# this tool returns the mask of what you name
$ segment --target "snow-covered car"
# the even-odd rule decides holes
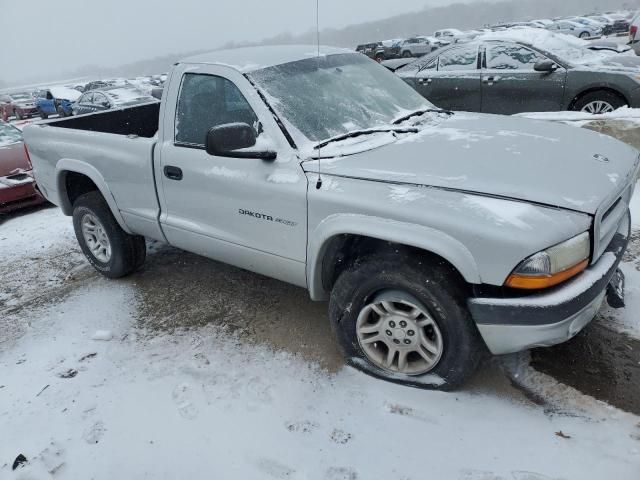
[[[17,92],[19,93],[4,94],[0,94],[0,120],[7,121],[12,116],[19,120],[34,116],[37,112],[35,101],[32,95],[27,92]]]
[[[416,36],[403,41],[399,46],[400,54],[403,58],[410,58],[412,57],[417,58],[432,52],[432,51],[436,50],[448,42],[443,42],[433,37]]]
[[[603,36],[603,28],[589,24],[584,24],[569,20],[559,20],[548,26],[547,27],[551,32],[574,36],[583,39],[595,38]]]
[[[318,56],[309,56],[312,46],[242,48],[199,55],[177,63],[170,72],[161,104],[152,104],[27,126],[24,131],[36,178],[44,195],[72,217],[77,239],[89,262],[107,278],[123,277],[137,270],[145,260],[146,237],[306,288],[314,300],[329,300],[329,318],[349,362],[368,373],[391,381],[450,389],[462,384],[472,374],[487,349],[496,355],[555,344],[571,339],[591,321],[606,297],[617,307],[622,302],[623,278],[617,269],[630,235],[629,205],[640,167],[638,151],[614,139],[571,127],[511,117],[448,112],[437,109],[390,71],[360,54],[336,48],[321,48]]]
[[[438,30],[434,32],[433,36],[438,39],[452,40],[452,39],[464,37],[464,33],[460,30],[452,28],[447,28],[449,29],[444,29]]]
[[[489,113],[510,114],[526,112],[572,110],[593,113],[607,113],[624,106],[640,108],[640,58],[591,49],[597,47],[587,41],[564,35],[557,35],[542,29],[510,30],[483,35],[470,42],[445,48],[401,68],[395,72],[437,106],[447,109]]]
[[[131,87],[109,87],[86,92],[74,103],[72,109],[74,115],[79,115],[98,112],[116,108],[127,108],[133,106],[158,101],[153,96],[138,89],[139,88]]]
[[[39,115],[42,119],[46,119],[51,115],[57,114],[61,117],[72,115],[72,104],[81,96],[81,92],[72,88],[61,86],[56,86],[36,92],[36,108]]]
[[[9,124],[0,120],[0,214],[4,214],[18,209],[43,203],[45,201],[36,188],[32,174],[32,168],[26,153],[21,131]]]

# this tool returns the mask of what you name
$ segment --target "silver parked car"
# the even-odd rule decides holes
[[[229,50],[192,57],[176,64],[169,76],[161,105],[147,105],[26,127],[25,136],[37,180],[44,195],[72,217],[77,239],[90,264],[111,279],[132,273],[145,262],[145,236],[305,288],[314,300],[329,300],[329,318],[348,362],[369,374],[400,383],[450,389],[463,384],[488,350],[497,355],[567,341],[593,320],[606,296],[613,306],[622,306],[623,277],[618,268],[630,236],[629,204],[640,167],[637,149],[587,130],[524,119],[440,111],[388,70],[361,54],[330,48],[321,49],[319,57],[309,57],[310,45]]]
[[[548,26],[546,28],[552,32],[574,36],[583,39],[585,39],[601,37],[603,33],[603,28],[599,26],[591,24],[585,24],[570,20],[559,20]]]

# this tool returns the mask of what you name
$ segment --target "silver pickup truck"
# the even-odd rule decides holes
[[[617,268],[630,235],[629,203],[639,174],[638,151],[610,138],[571,127],[510,117],[440,111],[385,68],[362,55],[337,49],[294,46],[221,51],[187,59],[173,66],[160,103],[31,125],[23,133],[41,192],[72,218],[79,244],[92,266],[110,279],[131,274],[145,262],[145,237],[309,289],[312,300],[329,300],[330,320],[348,361],[369,374],[400,383],[451,389],[463,384],[486,353],[501,354],[568,341],[592,320],[606,297],[620,307],[624,282]]]

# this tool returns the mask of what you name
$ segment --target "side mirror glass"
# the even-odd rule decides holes
[[[537,62],[534,66],[534,70],[537,72],[544,72],[548,73],[556,71],[558,67],[556,63],[550,60],[544,60]]]
[[[249,150],[256,146],[257,136],[255,129],[246,123],[230,123],[211,128],[207,133],[205,147],[208,154],[215,156],[234,158],[254,158],[266,160],[275,160],[277,156],[276,151],[266,150]]]

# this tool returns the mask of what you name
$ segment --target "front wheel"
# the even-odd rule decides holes
[[[609,113],[627,105],[627,102],[619,96],[609,91],[602,90],[589,93],[578,99],[574,105],[573,110],[593,114],[600,114]]]
[[[39,108],[38,111],[38,115],[39,115],[41,119],[46,120],[48,118],[48,114],[46,114],[43,110]]]
[[[64,110],[61,106],[58,106],[56,110],[60,118],[63,118],[67,116],[66,112]]]
[[[400,255],[375,256],[353,265],[340,275],[332,291],[329,308],[331,323],[344,353],[350,363],[357,368],[379,378],[406,385],[445,390],[452,390],[462,385],[475,371],[486,349],[477,329],[467,309],[462,284],[454,270]]]
[[[24,115],[18,110],[16,110],[15,109],[14,114],[17,120],[22,120],[24,119]]]
[[[405,58],[411,58],[412,56],[411,52],[407,51],[405,51],[404,53],[403,51],[402,57]]]
[[[590,33],[585,31],[586,32],[582,32],[579,36],[579,38],[583,39],[587,39],[591,37]]]
[[[127,234],[118,224],[105,200],[99,192],[93,191],[81,196],[75,201],[73,211],[73,223],[76,237],[83,252],[91,265],[100,273],[109,278],[119,278],[131,274],[143,264],[146,256],[146,246],[144,237]]]

